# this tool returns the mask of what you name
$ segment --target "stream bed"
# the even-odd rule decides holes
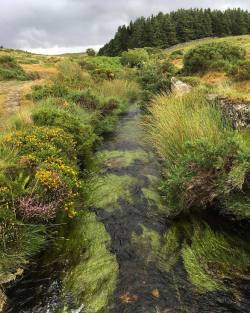
[[[166,217],[167,210],[158,191],[162,169],[151,149],[143,143],[141,121],[142,116],[138,106],[134,105],[121,117],[116,129],[103,144],[95,156],[100,167],[99,173],[93,177],[89,186],[88,213],[84,214],[63,233],[54,252],[47,251],[41,259],[41,264],[35,262],[23,277],[7,289],[9,301],[6,313],[68,313],[173,313],[183,312],[198,313],[250,312],[250,285],[248,276],[233,283],[228,279],[229,289],[221,288],[217,282],[205,276],[209,281],[207,288],[201,278],[203,273],[197,265],[197,277],[191,277],[192,269],[188,261],[189,250],[183,245],[191,243],[193,239],[183,237],[184,232],[179,235],[178,229],[185,229],[187,234],[194,227],[199,228],[199,221],[191,221],[189,225],[180,222],[170,223]],[[90,243],[82,242],[86,236]]]

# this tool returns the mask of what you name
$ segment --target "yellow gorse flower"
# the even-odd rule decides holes
[[[38,170],[35,176],[36,178],[42,185],[51,190],[56,189],[58,189],[62,184],[61,180],[58,174],[52,171],[48,170],[41,169],[39,170]]]

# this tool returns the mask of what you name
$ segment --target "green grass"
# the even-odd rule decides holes
[[[0,80],[28,80],[31,78],[30,77],[21,67],[16,61],[15,59],[7,55],[5,56],[0,56]]]
[[[220,38],[208,38],[197,40],[196,40],[182,44],[179,44],[166,50],[166,53],[169,54],[179,50],[184,52],[184,53],[202,44],[208,44],[216,42],[224,42],[232,44],[240,47],[246,49],[247,53],[247,54],[250,58],[250,35],[243,35],[241,36],[232,36]]]
[[[150,144],[152,144],[156,149],[162,158],[173,164],[177,161],[179,157],[183,155],[186,149],[185,145],[188,141],[192,142],[198,139],[205,139],[214,144],[219,143],[225,135],[224,126],[222,122],[222,118],[219,112],[205,101],[205,95],[201,92],[193,91],[192,93],[182,96],[166,95],[162,95],[155,97],[149,110],[150,114],[145,123],[146,136]]]

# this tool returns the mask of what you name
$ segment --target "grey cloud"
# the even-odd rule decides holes
[[[244,9],[250,9],[250,4],[249,0],[220,0],[215,4],[214,0],[150,0],[108,0],[104,1],[96,0],[1,0],[0,39],[0,44],[9,47],[30,49],[35,48],[67,47],[92,46],[101,45],[109,40],[114,34],[118,26],[122,24],[127,24],[130,20],[142,15],[147,16],[160,11],[167,12],[180,8],[201,7],[208,7],[222,9],[230,7],[240,7]]]

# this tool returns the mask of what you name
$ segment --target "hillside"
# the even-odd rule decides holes
[[[220,38],[208,38],[197,40],[192,41],[174,46],[170,48],[166,49],[166,57],[171,59],[171,62],[179,69],[183,69],[183,60],[185,53],[198,46],[203,44],[220,43],[227,43],[245,49],[246,53],[246,59],[250,60],[250,35],[245,35],[243,36],[232,36]],[[216,84],[216,92],[221,94],[225,96],[227,95],[231,97],[237,98],[238,97],[246,99],[250,99],[250,84],[249,80],[238,82],[236,82],[229,78],[223,70],[211,70],[206,73],[192,76],[191,77],[197,78],[201,82],[211,84],[215,86]]]

